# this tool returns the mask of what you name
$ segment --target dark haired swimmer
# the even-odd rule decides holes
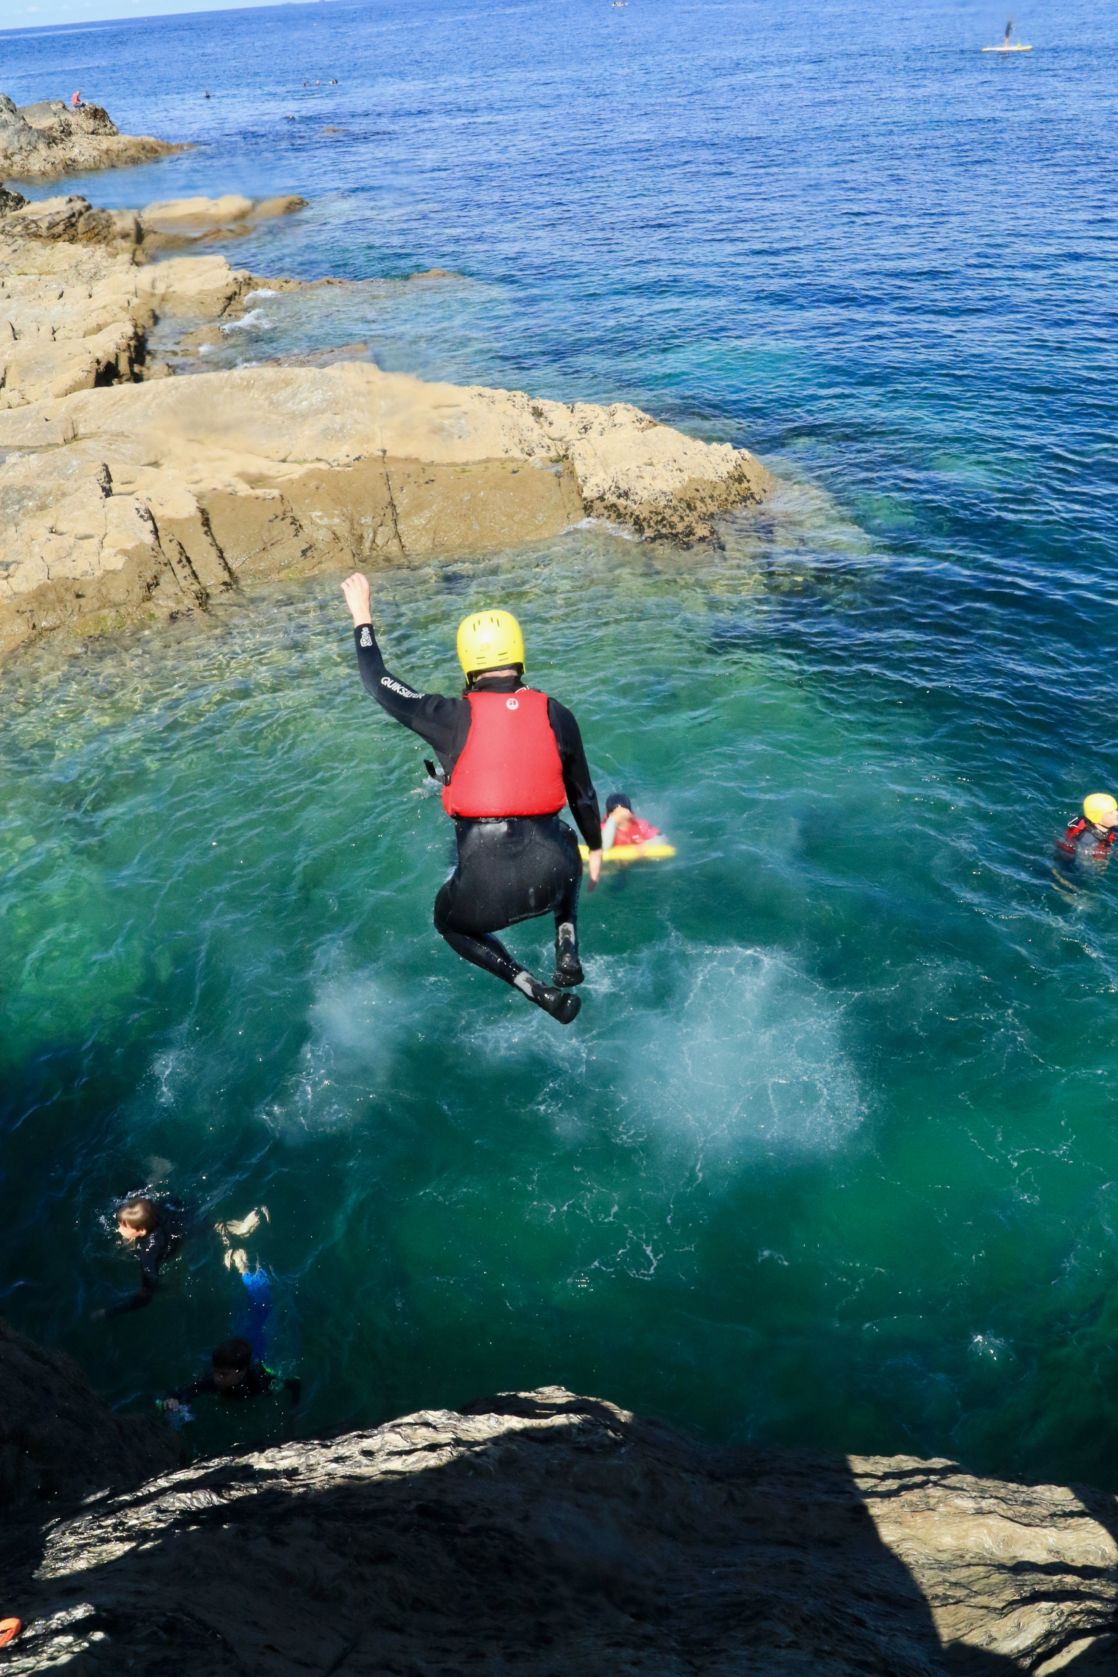
[[[136,1253],[140,1263],[140,1284],[137,1292],[106,1309],[96,1311],[93,1318],[98,1320],[143,1308],[149,1305],[156,1291],[158,1273],[163,1264],[179,1250],[185,1231],[186,1209],[176,1201],[168,1199],[157,1201],[141,1194],[119,1204],[116,1215],[117,1233]]]
[[[252,1346],[246,1338],[236,1337],[222,1342],[212,1353],[210,1371],[168,1397],[159,1401],[159,1408],[173,1416],[196,1397],[209,1394],[226,1401],[242,1401],[267,1394],[276,1386],[279,1376],[254,1356]],[[301,1382],[297,1376],[281,1380],[281,1387],[292,1406],[297,1405],[301,1391]]]
[[[455,823],[458,853],[456,870],[435,898],[434,925],[457,954],[515,988],[561,1023],[571,1023],[579,1011],[580,999],[567,991],[584,979],[577,944],[577,902],[582,870],[575,833],[557,817],[567,803],[589,850],[588,869],[591,889],[600,876],[602,837],[598,805],[576,720],[563,705],[524,684],[525,645],[516,619],[504,611],[482,611],[462,620],[456,642],[467,685],[462,698],[418,693],[387,671],[373,631],[369,583],[357,572],[342,585],[353,620],[360,676],[367,690],[394,719],[413,730],[433,748],[443,769],[443,805]],[[518,922],[550,913],[555,916],[556,962],[551,985],[541,982],[517,962],[493,933]]]

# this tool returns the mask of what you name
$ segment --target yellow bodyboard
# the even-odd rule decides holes
[[[677,856],[676,848],[671,844],[661,841],[652,841],[639,845],[619,845],[606,849],[603,853],[603,861],[608,862],[627,863],[637,861],[648,861],[668,859]],[[589,853],[588,849],[583,843],[579,847],[581,858],[587,860]]]

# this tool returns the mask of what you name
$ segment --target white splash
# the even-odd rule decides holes
[[[262,309],[252,309],[239,318],[222,324],[220,329],[224,333],[228,334],[236,331],[252,329],[267,330],[271,328],[272,322],[270,322]]]
[[[841,1146],[861,1125],[866,1111],[857,1076],[842,1047],[841,1003],[802,972],[790,958],[752,949],[690,949],[684,956],[685,978],[676,1001],[637,1017],[629,1034],[627,1107],[648,1114],[647,1134],[676,1134],[697,1146],[693,1164],[698,1177],[710,1153],[827,1153]]]
[[[370,1100],[385,1096],[389,1090],[401,1031],[407,1020],[407,1006],[386,981],[366,974],[329,978],[320,985],[308,1010],[308,1033],[297,1064],[283,1088],[260,1108],[259,1116],[275,1131],[292,1139],[356,1122],[367,1114]]]

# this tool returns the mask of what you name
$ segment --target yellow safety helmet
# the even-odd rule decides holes
[[[1092,793],[1085,798],[1083,804],[1083,813],[1087,820],[1095,824],[1101,824],[1108,818],[1118,813],[1118,801],[1113,795],[1104,793]]]
[[[462,620],[457,632],[457,655],[467,679],[484,671],[517,665],[523,668],[526,659],[523,636],[517,619],[507,611],[495,609],[474,613]]]

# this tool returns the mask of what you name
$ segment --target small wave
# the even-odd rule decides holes
[[[565,527],[564,534],[580,530],[592,530],[601,531],[627,542],[638,543],[643,539],[634,530],[612,521],[592,516],[588,516]]]
[[[261,309],[252,309],[236,320],[223,323],[220,328],[222,332],[226,334],[241,330],[255,329],[260,330],[270,330],[273,324]]]

